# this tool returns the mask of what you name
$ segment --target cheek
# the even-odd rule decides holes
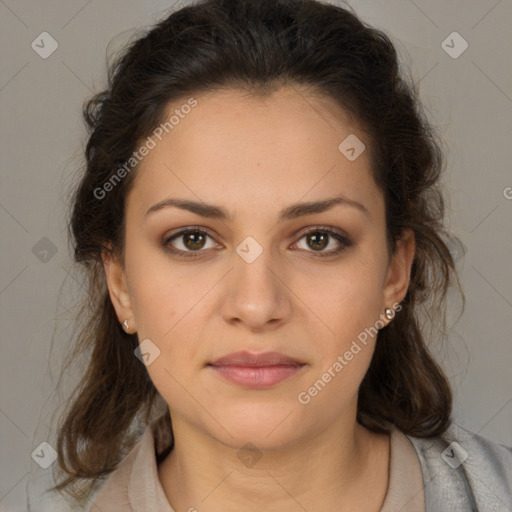
[[[202,366],[199,349],[206,341],[204,328],[207,322],[208,311],[211,306],[209,291],[213,288],[218,277],[212,271],[202,279],[194,278],[192,267],[173,267],[160,256],[148,251],[147,258],[142,250],[133,252],[130,263],[134,271],[130,276],[132,305],[137,324],[139,343],[148,338],[157,346],[161,356],[148,366],[148,371],[158,387],[159,381],[164,382],[166,387],[174,385],[169,373],[175,376],[181,382],[183,378],[191,377],[194,371]]]
[[[307,304],[311,309],[324,323],[335,337],[343,343],[356,336],[366,328],[373,326],[381,314],[382,288],[382,272],[373,261],[371,264],[365,265],[354,263],[343,266],[313,283],[306,280],[303,284],[304,294],[307,298]]]
[[[137,322],[139,335],[146,337],[158,339],[162,341],[171,334],[180,320],[198,301],[205,285],[199,283],[182,267],[172,265],[162,249],[149,246],[147,242],[141,245],[133,244],[130,248],[127,244],[126,264],[130,286],[132,307]]]
[[[328,329],[320,325],[321,330],[314,337],[315,348],[319,362],[312,369],[312,380],[306,384],[313,387],[312,394],[317,393],[319,399],[314,401],[320,406],[332,400],[342,402],[357,394],[358,388],[371,362],[378,333],[376,322],[381,313],[382,288],[381,290],[382,274],[376,261],[361,263],[355,260],[334,272],[330,278],[324,280],[324,286],[310,287],[308,305]],[[319,320],[315,317],[311,321],[319,327]]]
[[[162,356],[158,362],[165,362],[166,367],[173,373],[184,374],[187,370],[200,365],[198,349],[201,342],[205,343],[204,334],[204,325],[206,320],[200,318],[204,305],[201,299],[208,291],[206,287],[200,286],[192,291],[182,291],[180,287],[175,285],[165,287],[160,283],[156,283],[155,287],[140,288],[134,309],[137,319],[139,342],[148,338],[158,347]]]
[[[372,329],[378,316],[378,305],[375,298],[376,291],[374,286],[363,286],[360,280],[351,288],[347,286],[340,291],[333,292],[328,296],[319,294],[317,298],[324,304],[324,318],[332,333],[323,328],[321,335],[311,330],[311,343],[315,345],[316,360],[299,391],[298,402],[304,406],[304,413],[312,418],[329,416],[332,421],[357,397],[359,387],[370,365],[378,333],[376,329]],[[341,282],[335,284],[347,285]]]

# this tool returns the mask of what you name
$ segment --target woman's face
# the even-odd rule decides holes
[[[149,151],[140,164],[134,184],[126,200],[126,238],[124,267],[106,258],[105,263],[111,296],[120,321],[126,320],[137,333],[147,359],[147,372],[170,408],[172,417],[235,448],[249,440],[260,447],[281,446],[316,435],[330,426],[355,422],[357,390],[369,365],[376,340],[375,329],[389,322],[382,313],[402,301],[407,289],[414,248],[413,237],[390,260],[386,244],[384,198],[371,177],[368,138],[332,103],[285,88],[262,101],[235,90],[197,95],[195,108],[180,110],[181,103],[171,105],[166,120],[179,108],[179,122]],[[273,381],[267,368],[260,375],[264,380],[255,385],[229,380],[222,371],[209,365],[221,357],[242,350],[257,353],[274,351],[301,362],[302,366],[281,374],[284,380]],[[170,204],[170,199],[197,203],[196,212]],[[193,227],[197,232],[178,235],[184,229]],[[321,202],[337,198],[328,208]],[[251,370],[241,370],[242,377],[251,376]],[[310,209],[299,206],[311,202]]]

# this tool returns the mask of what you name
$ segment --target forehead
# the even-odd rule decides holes
[[[260,208],[275,208],[275,200],[284,203],[315,199],[338,192],[361,202],[368,202],[378,191],[371,175],[369,143],[366,136],[342,109],[331,100],[317,97],[286,87],[264,97],[256,97],[240,90],[222,90],[193,96],[197,103],[193,108],[181,109],[187,99],[168,105],[164,116],[165,121],[175,116],[173,127],[161,135],[161,141],[153,136],[156,144],[139,165],[131,195],[145,204],[163,199],[167,194],[222,204],[230,204],[235,209],[249,203],[258,204]],[[349,160],[340,150],[339,145],[350,136],[356,136],[367,148],[354,160]]]

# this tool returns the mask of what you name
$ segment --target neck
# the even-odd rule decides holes
[[[378,511],[384,500],[388,485],[389,447],[389,436],[372,433],[355,421],[332,424],[330,428],[305,438],[296,439],[291,443],[263,449],[246,447],[245,443],[239,443],[242,449],[228,445],[189,425],[181,418],[173,413],[174,448],[158,468],[159,478],[168,500],[176,511],[206,511],[211,512],[258,511],[279,512],[306,510],[310,512],[329,510],[343,510]]]

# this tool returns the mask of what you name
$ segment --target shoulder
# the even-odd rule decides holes
[[[94,506],[91,510],[113,510],[114,505],[117,512],[126,512],[154,510],[173,512],[162,489],[158,478],[157,465],[161,455],[165,454],[172,446],[172,437],[169,426],[170,422],[168,415],[164,415],[154,420],[147,425],[141,437],[112,473],[108,477],[94,498]]]
[[[118,512],[132,511],[129,493],[131,479],[135,462],[140,455],[146,451],[144,447],[149,439],[146,432],[141,440],[140,439],[127,455],[122,460],[114,471],[110,473],[96,493],[92,502],[94,506],[91,510],[110,510],[114,503]]]
[[[443,435],[432,438],[419,438],[407,435],[406,436],[414,447],[420,463],[424,484],[426,511],[449,510],[453,512],[473,511],[490,512],[512,509],[512,448],[493,442],[458,425],[453,423]]]

